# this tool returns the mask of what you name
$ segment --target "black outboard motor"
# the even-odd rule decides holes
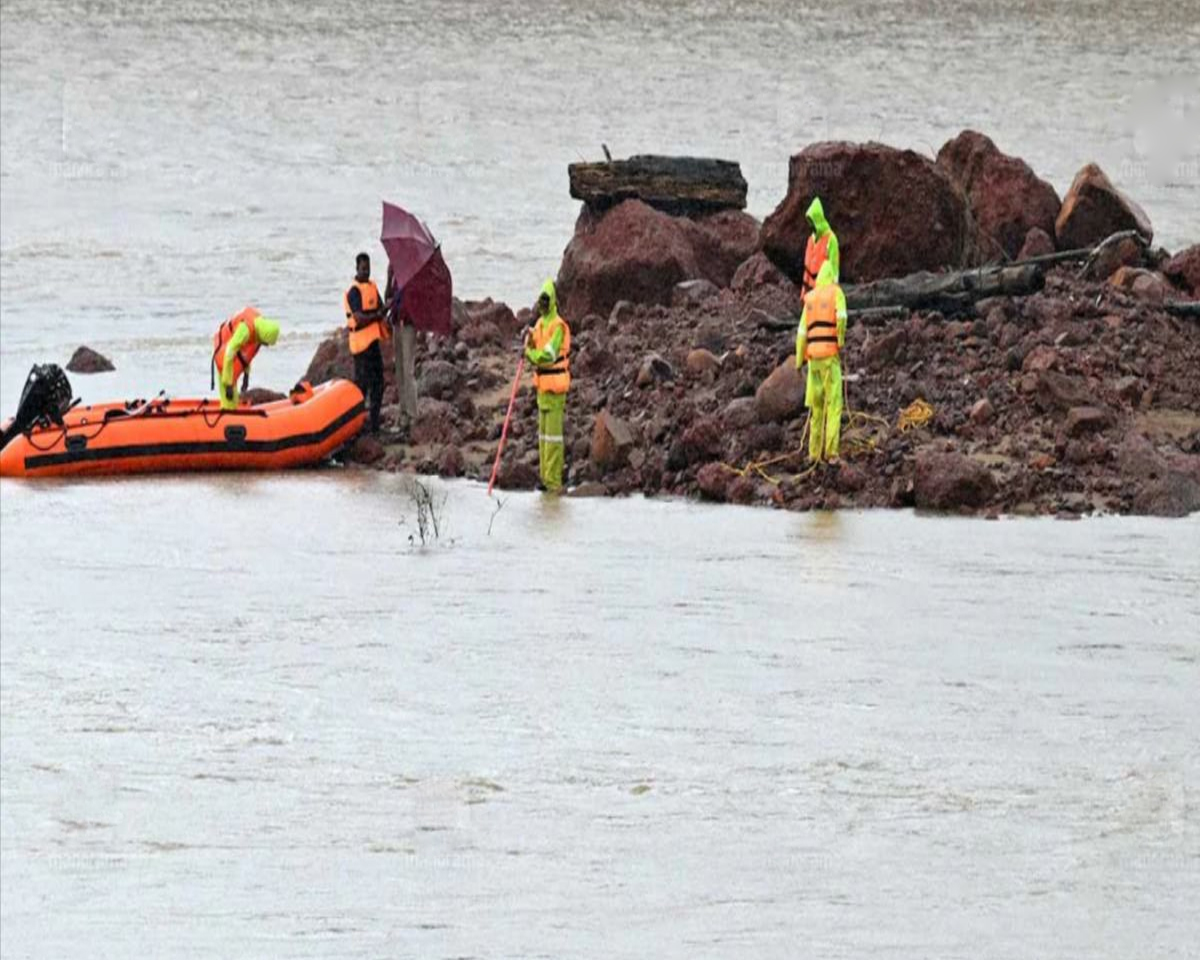
[[[36,425],[63,424],[63,416],[74,404],[72,400],[72,389],[64,371],[56,364],[33,365],[23,389],[16,414],[0,439],[0,449],[7,445],[12,438],[31,429]]]

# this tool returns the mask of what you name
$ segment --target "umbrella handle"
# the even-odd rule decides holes
[[[519,361],[514,381],[498,447],[490,477],[487,493],[491,496],[497,477],[503,451],[520,382],[525,360],[524,352],[522,352]]]

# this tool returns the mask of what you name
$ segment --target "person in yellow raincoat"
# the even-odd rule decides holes
[[[250,364],[261,346],[271,346],[277,342],[280,331],[279,323],[262,316],[255,307],[247,307],[223,323],[214,336],[213,369],[219,373],[220,392],[219,396],[221,409],[232,409],[238,406],[240,395],[237,382],[241,378],[241,389],[245,390],[248,385]]]
[[[837,237],[827,221],[821,199],[815,196],[806,212],[806,217],[813,230],[807,241],[804,258],[803,277],[800,293],[802,306],[805,296],[814,289],[821,266],[828,261],[832,266],[834,283],[840,282],[840,250]]]
[[[535,308],[538,318],[528,333],[525,350],[526,359],[534,366],[534,380],[537,391],[540,475],[542,486],[549,492],[558,493],[562,490],[565,455],[564,425],[566,399],[570,384],[570,365],[571,337],[569,325],[558,313],[556,288],[552,280],[545,280]]]
[[[796,340],[796,369],[808,362],[805,403],[810,410],[809,456],[811,461],[838,463],[843,405],[842,372],[839,352],[844,345],[847,311],[844,293],[836,282],[832,264],[827,261],[821,265],[814,288],[805,298]]]

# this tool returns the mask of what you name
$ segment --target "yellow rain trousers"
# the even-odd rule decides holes
[[[839,453],[843,399],[841,360],[837,356],[808,361],[805,404],[811,411],[809,445],[809,458],[814,461],[839,457]]]

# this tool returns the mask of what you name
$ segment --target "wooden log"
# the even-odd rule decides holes
[[[889,321],[906,319],[911,313],[907,307],[879,307],[853,310],[848,309],[848,323],[853,324],[863,324],[869,326],[881,325]],[[760,309],[754,309],[750,315],[758,327],[772,331],[796,333],[798,325],[798,315],[789,317],[776,317]]]
[[[747,197],[747,184],[737,162],[703,158],[638,155],[625,160],[591,163],[573,163],[568,166],[570,195],[599,212],[628,199],[639,199],[655,208],[674,215],[697,215],[729,209],[745,209]]]
[[[933,310],[953,314],[968,308],[977,300],[994,296],[1024,296],[1039,291],[1044,285],[1044,273],[1038,265],[980,268],[943,274],[921,272],[901,278],[886,279],[844,288],[849,309],[903,307],[913,310]]]
[[[1166,312],[1174,316],[1196,319],[1200,319],[1200,301],[1168,301],[1163,305]]]

